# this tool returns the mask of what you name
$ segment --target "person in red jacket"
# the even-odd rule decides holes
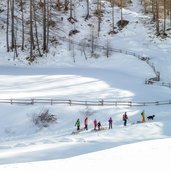
[[[97,124],[97,120],[95,118],[94,123],[94,130],[96,130]]]
[[[84,129],[87,130],[88,130],[88,117],[86,117],[84,121]]]

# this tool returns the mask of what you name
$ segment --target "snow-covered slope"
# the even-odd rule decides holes
[[[0,104],[0,170],[5,171],[36,170],[45,171],[76,169],[79,162],[82,170],[93,169],[101,170],[110,167],[119,170],[168,170],[169,166],[170,148],[170,138],[171,134],[170,123],[171,119],[170,110],[170,105],[157,105],[139,107],[121,106],[94,106],[90,107],[94,114],[88,117],[88,130],[75,135],[70,134],[76,129],[75,122],[79,117],[83,128],[84,114],[85,106],[40,104],[30,105]],[[4,43],[0,42],[0,56],[1,60],[0,77],[0,89],[1,99],[20,98],[50,98],[80,100],[100,100],[139,101],[154,101],[169,100],[171,96],[171,89],[165,87],[154,85],[144,85],[145,78],[150,78],[155,76],[153,71],[145,61],[139,60],[135,57],[118,53],[114,53],[108,59],[102,55],[97,59],[91,58],[85,61],[85,57],[80,55],[80,51],[75,49],[75,55],[76,63],[73,63],[73,59],[65,44],[51,50],[51,52],[48,56],[38,60],[33,66],[26,66],[18,61],[7,61],[9,57],[4,50]],[[146,18],[138,9],[140,8],[139,3],[134,0],[132,5],[123,11],[125,18],[129,19],[130,24],[118,34],[113,37],[108,37],[113,47],[121,49],[126,49],[134,51],[142,55],[149,55],[157,68],[161,73],[161,79],[166,82],[171,80],[170,73],[170,65],[169,52],[168,48],[170,40],[160,41],[157,38],[150,41],[147,31],[142,23]],[[39,113],[45,109],[49,109],[50,113],[57,115],[57,123],[53,124],[46,128],[40,129],[33,124],[32,118],[35,113]],[[146,115],[155,115],[155,119],[142,124],[134,124],[142,118],[140,114],[143,109]],[[92,132],[94,119],[101,121],[102,125],[106,129],[102,131]],[[126,110],[129,118],[127,127],[123,127],[122,115]],[[113,120],[113,129],[108,130],[108,120],[111,116]],[[76,35],[77,40],[87,34],[81,33],[82,35]],[[101,43],[105,45],[106,40],[101,38]],[[106,26],[104,22],[102,33],[104,33]]]
[[[146,140],[168,138],[171,134],[169,126],[170,116],[170,105],[158,106],[130,107],[108,106],[90,107],[95,113],[89,117],[89,130],[80,133],[76,135],[71,135],[72,131],[76,130],[75,123],[76,119],[80,118],[82,127],[85,116],[83,113],[85,106],[53,105],[22,105],[0,104],[0,122],[1,126],[0,135],[1,135],[0,142],[0,162],[2,170],[20,169],[30,169],[25,165],[17,165],[14,163],[25,163],[38,161],[57,160],[50,162],[45,162],[44,170],[46,170],[46,164],[52,166],[52,170],[57,167],[61,168],[64,162],[72,161],[70,157],[78,156],[90,153],[102,156],[97,151],[105,150],[122,145]],[[104,66],[100,66],[102,61],[96,63],[96,67],[89,67],[84,66],[84,68],[78,66],[68,68],[64,67],[60,68],[32,68],[4,67],[1,71],[1,98],[57,98],[83,100],[90,99],[94,100],[103,99],[148,101],[165,100],[170,98],[170,89],[159,86],[148,86],[144,84],[144,79],[148,76],[153,76],[153,71],[145,63],[133,57],[126,58],[121,55],[119,59],[123,58],[124,69],[120,69],[120,61],[112,58],[107,61],[103,60]],[[38,113],[45,109],[49,109],[50,113],[57,115],[57,123],[53,124],[49,127],[40,130],[33,124],[32,119],[33,113]],[[106,130],[99,132],[92,132],[94,118],[101,122],[103,127],[108,127],[108,120],[111,115],[114,121],[112,130]],[[140,114],[143,109],[147,115],[156,114],[155,121],[148,121],[143,124],[133,124],[142,119]],[[127,110],[129,118],[128,126],[124,127],[122,121],[122,115]],[[141,72],[145,68],[148,74]],[[99,161],[89,157],[93,160],[96,160],[94,164]],[[14,164],[16,165],[6,166],[9,164]],[[111,154],[106,151],[106,155]],[[31,167],[35,167],[35,164],[31,165]],[[134,64],[135,68],[130,64]],[[42,164],[38,162],[36,165]]]
[[[158,140],[148,141],[126,145],[97,152],[89,153],[85,155],[77,156],[70,158],[49,161],[18,164],[15,164],[7,166],[0,166],[0,169],[7,171],[21,171],[25,170],[28,171],[30,170],[35,171],[39,170],[44,171],[49,170],[49,169],[53,171],[58,170],[64,170],[64,171],[78,168],[84,171],[87,170],[97,169],[98,170],[112,169],[116,169],[120,171],[129,170],[135,171],[138,170],[142,171],[145,170],[164,170],[169,171],[170,166],[169,161],[171,152],[170,143],[171,139],[165,139],[163,140]]]

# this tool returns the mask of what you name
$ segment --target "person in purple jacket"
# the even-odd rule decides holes
[[[112,121],[113,123],[111,116],[108,121],[109,123],[109,129],[112,129]]]

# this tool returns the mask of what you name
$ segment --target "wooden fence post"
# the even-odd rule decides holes
[[[31,99],[31,103],[33,106],[34,102],[34,99]]]
[[[158,70],[156,74],[157,76],[157,81],[160,81],[160,72]]]
[[[104,105],[104,101],[103,98],[100,102],[99,100],[100,104],[101,105],[103,106]]]
[[[158,101],[155,102],[157,106],[158,104],[159,106],[159,102]]]

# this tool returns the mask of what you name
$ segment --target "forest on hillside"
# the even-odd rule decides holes
[[[125,20],[123,16],[123,8],[129,8],[134,1],[128,0],[61,0],[6,0],[0,2],[0,31],[5,31],[6,35],[6,52],[14,52],[14,59],[19,55],[18,51],[24,51],[28,52],[27,60],[31,62],[35,60],[35,58],[40,57],[49,52],[51,46],[57,46],[59,42],[60,32],[63,25],[67,22],[72,25],[72,29],[69,30],[67,34],[67,38],[73,37],[75,34],[79,34],[79,30],[76,28],[77,22],[83,22],[87,21],[91,18],[95,18],[94,23],[89,24],[89,27],[92,27],[94,29],[91,42],[94,42],[94,39],[99,37],[99,34],[101,30],[101,24],[104,19],[103,15],[107,10],[111,17],[107,19],[111,24],[111,28],[108,32],[109,35],[114,35],[118,33],[118,31],[123,29],[130,21]],[[163,38],[167,38],[167,30],[170,30],[171,24],[171,0],[137,0],[142,6],[143,11],[145,15],[149,15],[155,31],[154,34]],[[78,19],[78,10],[81,5],[85,15]],[[115,8],[119,8],[120,18],[119,20],[115,21],[115,14],[116,12]],[[106,8],[105,4],[108,4],[108,8]],[[94,34],[96,31],[96,37]]]

